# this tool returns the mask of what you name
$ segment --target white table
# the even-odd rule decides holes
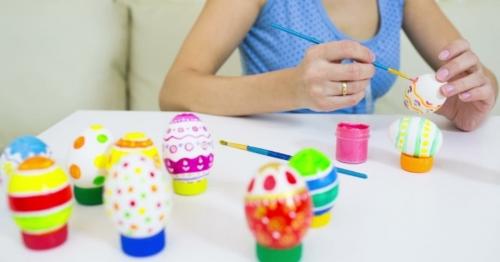
[[[399,116],[294,115],[289,113],[241,118],[234,118],[200,115],[211,131],[216,140],[223,139],[264,147],[291,154],[304,147],[316,147],[334,156],[334,128],[339,121],[362,121],[371,125],[369,160],[362,165],[345,165],[338,162],[338,166],[365,172],[370,176],[365,180],[341,175],[341,193],[334,210],[333,221],[327,228],[310,230],[304,240],[303,261],[468,261],[500,261],[500,117],[493,117],[480,129],[469,134],[454,130],[446,120],[435,117],[444,134],[444,143],[431,172],[424,175],[411,175],[399,168],[399,155],[388,139],[388,125]],[[169,220],[167,249],[148,260],[153,261],[255,261],[254,239],[247,227],[244,215],[243,201],[246,185],[259,166],[274,159],[217,145],[215,151],[215,165],[209,177],[209,189],[204,195],[193,197],[175,196],[173,211]],[[21,243],[18,230],[10,218],[2,195],[0,211],[0,261],[103,261],[132,260],[120,251],[117,232],[104,213],[103,207],[83,207],[77,205],[70,221],[70,234],[68,242],[55,250],[40,252],[28,251]],[[110,129],[117,138],[127,131],[146,131],[159,146],[164,131],[174,113],[152,112],[120,112],[80,111],[69,116],[40,135],[52,148],[59,163],[64,164],[66,154],[75,136],[92,123],[101,123]]]

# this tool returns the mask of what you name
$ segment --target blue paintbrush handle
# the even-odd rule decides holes
[[[247,150],[258,154],[265,155],[276,158],[289,161],[288,160],[292,157],[291,156],[283,153],[272,151],[256,147],[251,146],[247,146]]]

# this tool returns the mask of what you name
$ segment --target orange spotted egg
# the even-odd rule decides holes
[[[106,170],[106,153],[113,141],[112,133],[107,129],[100,125],[94,124],[85,130],[74,140],[69,154],[68,163],[68,169],[75,185],[81,188],[91,188],[103,186],[105,180]]]

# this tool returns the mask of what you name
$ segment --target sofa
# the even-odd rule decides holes
[[[158,91],[180,45],[203,5],[203,0],[48,0],[41,1],[28,0],[5,0],[0,2],[0,105],[0,149],[14,137],[25,134],[37,134],[76,110],[158,110]],[[495,47],[500,45],[500,32],[491,26],[497,23],[495,16],[500,4],[497,0],[440,0],[440,5],[463,33],[483,60],[496,74],[500,76],[500,60]],[[376,113],[403,114],[407,112],[402,105],[401,94],[406,83],[398,81],[392,89],[377,105]],[[415,51],[406,38],[402,35],[402,70],[408,72],[426,72],[430,70]],[[219,71],[220,75],[241,75],[241,70],[237,50]],[[499,115],[500,109],[498,105],[494,112]]]

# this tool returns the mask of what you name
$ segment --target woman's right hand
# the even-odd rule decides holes
[[[297,68],[300,78],[297,92],[298,98],[298,102],[301,108],[308,108],[315,111],[327,112],[356,105],[365,95],[365,90],[369,86],[369,82],[375,71],[375,67],[371,64],[374,60],[374,55],[369,49],[354,41],[337,41],[313,46],[309,48],[302,62]],[[350,59],[357,62],[346,64],[340,63],[345,59]],[[343,96],[343,82],[347,83],[347,92]]]

